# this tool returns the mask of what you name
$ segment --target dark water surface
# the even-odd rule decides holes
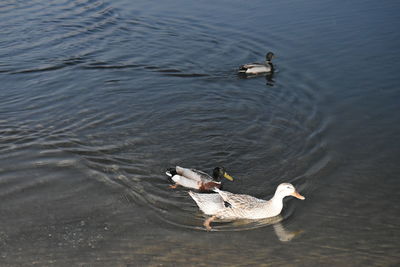
[[[7,266],[304,266],[394,266],[400,263],[400,38],[399,1],[185,1],[72,0],[34,1],[2,0],[0,7],[0,266]],[[184,189],[171,190],[164,174],[166,168],[177,164],[209,171],[217,165],[225,166],[236,181],[224,185],[226,190],[269,199],[280,182],[292,182],[306,198],[305,202],[287,197],[280,221],[240,221],[215,224],[215,232],[205,232],[202,226],[203,217]],[[240,64],[263,60],[266,51],[274,51],[277,71],[272,77],[240,78],[235,73]]]

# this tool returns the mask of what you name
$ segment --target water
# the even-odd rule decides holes
[[[229,266],[269,265],[296,266],[346,265],[391,266],[399,264],[400,230],[399,182],[400,130],[399,100],[400,41],[398,13],[400,5],[397,1],[356,1],[340,3],[336,1],[196,1],[139,1],[58,0],[54,1],[1,1],[0,6],[0,215],[0,266],[206,266],[210,265]],[[178,164],[210,172],[216,165],[225,166],[236,181],[224,183],[226,190],[270,198],[277,184],[291,181],[307,199],[303,201],[287,198],[282,216],[277,220],[224,222],[216,223],[213,232],[205,232],[202,226],[204,218],[184,189],[171,190],[164,174],[165,169]],[[278,56],[274,61],[278,70],[272,77],[259,77],[244,79],[235,74],[239,64],[263,60],[266,51],[272,51]]]

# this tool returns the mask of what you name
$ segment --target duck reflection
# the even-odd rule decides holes
[[[288,242],[292,240],[305,231],[303,230],[297,230],[293,231],[286,229],[282,223],[283,219],[284,218],[280,215],[274,217],[257,220],[249,220],[245,219],[234,221],[221,220],[217,220],[217,222],[229,222],[229,226],[225,225],[217,226],[212,229],[219,231],[242,231],[254,229],[267,226],[272,225],[272,226],[277,237],[281,242]]]
[[[300,234],[304,232],[303,230],[291,231],[286,230],[284,226],[280,223],[277,223],[273,225],[274,230],[278,238],[281,242],[286,242],[290,241],[294,238]]]
[[[272,73],[268,73],[266,76],[266,85],[268,86],[272,86],[270,87],[274,86],[275,80],[273,79],[274,73],[273,71]]]
[[[252,78],[263,77],[264,76],[266,80],[266,85],[271,87],[274,86],[275,82],[274,78],[275,72],[264,73],[256,74],[252,74],[240,73],[239,71],[238,75],[240,79],[248,79]]]

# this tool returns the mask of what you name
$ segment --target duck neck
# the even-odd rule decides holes
[[[283,195],[277,193],[276,191],[274,195],[271,199],[271,201],[275,207],[279,209],[279,213],[280,211],[283,207],[283,200],[284,196],[281,196]]]
[[[273,201],[277,201],[282,202],[284,197],[285,196],[283,196],[277,192],[275,192],[275,193],[271,200]]]
[[[271,68],[271,72],[275,71],[274,70],[274,66],[271,61],[272,60],[266,60],[266,65],[270,66]]]
[[[278,194],[274,193],[276,194],[267,202],[266,202],[265,206],[269,208],[266,209],[268,216],[268,217],[272,217],[276,216],[280,214],[283,208],[283,197]]]
[[[213,173],[213,177],[212,175],[213,181],[220,182],[222,180],[220,175],[216,173]]]

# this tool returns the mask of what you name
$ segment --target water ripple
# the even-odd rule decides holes
[[[222,24],[213,24],[201,17],[140,15],[129,17],[121,16],[119,10],[104,2],[95,0],[79,1],[64,0],[51,2],[33,1],[28,3],[20,2],[20,9],[8,16],[6,11],[17,7],[4,5],[0,10],[6,17],[0,24],[9,36],[0,53],[0,57],[10,54],[0,67],[0,71],[9,87],[15,89],[4,97],[0,107],[0,115],[11,118],[0,122],[0,148],[3,153],[11,154],[35,148],[40,155],[40,159],[26,162],[30,167],[53,168],[58,166],[87,177],[78,188],[86,188],[98,183],[111,190],[115,190],[131,205],[142,205],[152,210],[163,221],[181,228],[202,229],[203,216],[188,195],[186,190],[170,190],[164,172],[166,168],[177,164],[210,171],[216,165],[224,165],[237,180],[226,185],[226,190],[267,198],[271,197],[276,186],[282,182],[292,182],[302,191],[312,190],[308,183],[331,165],[331,160],[324,137],[328,123],[317,106],[319,82],[315,77],[297,71],[296,60],[277,60],[278,72],[270,77],[256,77],[252,79],[243,79],[236,74],[237,66],[247,62],[262,60],[267,51],[288,50],[294,45],[279,33],[279,27],[259,36]],[[268,226],[272,223],[267,221],[217,223],[216,231],[239,231]],[[297,203],[289,200],[286,204],[282,219],[286,225],[291,223]],[[35,180],[25,185],[29,187],[42,183]],[[310,55],[308,64],[313,64],[318,59]],[[41,182],[54,186],[51,179]],[[29,13],[25,23],[24,13]],[[10,187],[8,193],[17,190]]]
[[[5,29],[8,34],[7,41],[3,43],[3,48],[0,52],[0,56],[4,57],[8,54],[8,60],[13,63],[2,69],[1,72],[18,73],[24,73],[57,70],[64,67],[82,63],[82,61],[72,60],[78,58],[83,54],[91,54],[98,50],[99,46],[86,45],[95,42],[101,43],[108,35],[113,33],[118,25],[118,13],[113,9],[101,1],[59,1],[48,3],[37,2],[31,1],[20,6],[20,12],[24,14],[28,13],[29,17],[16,15],[14,11],[10,13],[14,14],[8,18],[1,21],[0,26]],[[39,53],[40,50],[48,52],[45,54]],[[61,59],[53,58],[56,54]],[[33,61],[36,66],[30,66]],[[47,57],[50,53],[51,58]],[[21,61],[22,58],[26,59]]]

